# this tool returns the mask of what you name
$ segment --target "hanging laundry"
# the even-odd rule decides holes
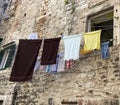
[[[40,60],[41,60],[40,56],[38,56],[35,64],[34,71],[34,72],[38,72],[40,68]]]
[[[22,82],[27,81],[32,79],[33,72],[36,60],[38,55],[42,40],[21,40],[23,39],[19,40],[19,43],[17,53],[15,59],[15,60],[9,80],[11,81],[18,82]]]
[[[63,61],[64,54],[65,53],[61,52],[57,54],[56,63],[57,64],[47,65],[46,70],[46,72],[51,73],[61,72],[64,71],[64,59]]]
[[[60,40],[62,38],[55,38],[53,39],[45,39],[44,42],[42,55],[41,60],[41,65],[46,65],[55,64],[56,63],[56,59],[58,51]]]
[[[40,56],[38,56],[35,64],[34,71],[34,72],[38,72],[40,68]],[[38,39],[38,34],[34,32],[33,31],[30,35],[29,33],[28,39],[32,40],[37,39]]]
[[[34,32],[33,32],[28,35],[28,39],[32,40],[37,39],[38,39],[38,34]],[[34,71],[35,72],[37,72],[40,66],[40,60],[38,56],[35,64]]]
[[[84,34],[84,41],[85,39],[84,46],[84,51],[95,50],[96,49],[100,49],[100,40],[101,30],[96,31],[90,32]]]
[[[51,67],[51,73],[56,73],[57,71],[57,64],[52,64]]]
[[[40,72],[45,72],[46,66],[42,65],[40,65]]]
[[[65,69],[71,69],[73,65],[73,60],[71,58],[70,60],[66,60],[65,63]]]
[[[50,65],[47,65],[45,70],[48,74],[49,73],[51,72],[51,68]]]
[[[105,59],[109,58],[110,57],[109,50],[109,41],[102,43],[101,46],[102,58]]]
[[[34,32],[33,32],[29,34],[28,39],[38,39],[38,34]]]
[[[72,59],[75,60],[79,59],[79,58],[80,44],[82,35],[74,35],[70,36],[64,36],[63,39],[65,48],[64,59],[64,60],[68,60]]]
[[[57,54],[56,63],[56,64],[47,65],[46,70],[46,72],[51,73],[56,73],[57,72],[58,64],[58,56]]]
[[[63,72],[65,67],[64,54],[64,52],[60,52],[59,54],[58,52],[58,63],[57,72]]]
[[[87,54],[93,51],[90,50],[86,51],[85,51],[82,49],[80,50],[80,54]]]

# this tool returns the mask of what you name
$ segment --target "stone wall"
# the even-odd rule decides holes
[[[38,73],[33,75],[33,79],[31,81],[23,83],[15,83],[9,82],[9,76],[11,71],[11,67],[3,71],[0,71],[0,95],[3,96],[5,95],[7,97],[6,102],[7,105],[19,105],[61,105],[61,102],[68,102],[70,101],[75,102],[79,102],[79,105],[83,104],[84,105],[119,105],[120,88],[120,84],[119,53],[119,47],[117,44],[116,46],[111,47],[110,53],[111,51],[110,59],[106,60],[102,59],[100,51],[96,51],[76,61],[72,69],[63,73],[50,74],[44,73]],[[93,14],[110,7],[114,6],[114,11],[118,8],[118,13],[115,12],[115,16],[119,15],[119,8],[120,4],[118,0],[76,0],[75,1],[71,0],[67,3],[63,0],[28,0],[30,1],[24,0],[12,0],[9,10],[7,12],[9,19],[5,20],[1,25],[2,31],[0,31],[1,36],[4,38],[3,44],[13,41],[18,42],[20,38],[27,38],[30,33],[34,31],[39,33],[39,38],[50,38],[57,37],[61,35],[66,35],[77,34],[85,32],[87,21],[87,15]],[[119,41],[120,19],[114,18],[114,24],[118,26],[114,30],[114,37],[117,38],[117,43],[119,44]],[[49,104],[52,100],[53,104]],[[62,40],[60,44],[63,44]],[[59,48],[62,49],[64,48]]]
[[[62,73],[49,74],[45,73],[40,73],[34,74],[32,81],[24,83],[19,84],[20,88],[20,90],[18,90],[18,94],[16,99],[16,103],[22,105],[48,105],[48,101],[50,97],[51,99],[52,97],[54,105],[61,105],[61,102],[77,102],[82,101],[82,105],[84,104],[86,105],[119,105],[120,87],[120,76],[118,52],[118,48],[116,45],[112,50],[110,59],[106,60],[102,59],[99,51],[95,52],[94,52],[90,55],[83,58],[81,58],[77,61],[75,63],[73,67],[73,69],[66,71]],[[117,103],[115,104],[112,103]]]

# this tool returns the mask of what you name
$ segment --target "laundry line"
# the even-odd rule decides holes
[[[11,49],[6,51],[9,52],[14,51],[18,48],[13,49],[15,48],[9,48]],[[114,39],[112,38],[110,39],[106,39],[103,41],[107,40],[105,41],[113,41],[118,39]],[[64,44],[60,44],[62,45],[58,45],[60,46],[64,46]],[[0,50],[4,50],[5,49],[0,49]],[[117,46],[117,45],[113,45],[116,46]],[[14,43],[13,45],[15,45]],[[119,43],[118,46],[119,45],[120,45]]]

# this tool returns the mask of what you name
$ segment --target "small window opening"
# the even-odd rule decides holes
[[[3,100],[0,100],[0,105],[3,105]]]
[[[76,105],[79,104],[75,101],[62,101],[61,104],[64,105]]]
[[[24,17],[26,17],[26,13],[25,12]]]
[[[113,46],[113,27],[114,29],[113,22],[113,7],[112,9],[104,11],[102,11],[94,15],[94,13],[92,16],[88,16],[88,23],[87,27],[88,25],[87,30],[88,32],[98,30],[102,30],[101,37],[101,43],[104,42],[109,41],[110,42],[110,46]]]
[[[48,105],[53,105],[53,98],[49,98],[48,101]]]

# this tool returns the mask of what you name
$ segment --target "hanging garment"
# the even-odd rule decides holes
[[[56,59],[56,64],[48,65],[47,64],[46,71],[46,72],[51,73],[56,73],[57,72],[58,64],[58,55]]]
[[[92,50],[99,49],[100,49],[100,40],[101,30],[96,31],[90,32],[84,34],[84,41],[85,39],[84,46],[84,51]]]
[[[82,49],[80,50],[80,54],[87,54],[91,52],[91,50],[85,51]]]
[[[34,72],[35,72],[39,71],[40,65],[40,57],[37,57],[36,64],[35,62]],[[32,40],[37,39],[38,39],[38,34],[34,32],[33,32],[29,34],[28,39]]]
[[[35,72],[37,72],[39,70],[40,66],[40,60],[38,56],[35,64],[34,71]],[[34,39],[32,40],[37,39],[38,39],[38,34],[34,32],[33,32],[29,34],[28,39],[31,39],[29,40]]]
[[[51,68],[50,65],[47,65],[45,71],[48,73],[50,73]]]
[[[51,73],[56,73],[57,71],[57,64],[54,64],[50,65],[51,70],[50,68]]]
[[[35,64],[34,71],[35,72],[39,71],[40,69],[40,56],[38,56]]]
[[[102,58],[105,59],[109,58],[109,54],[110,56],[109,51],[109,41],[102,43],[101,46]]]
[[[9,80],[11,81],[18,82],[22,82],[27,81],[32,79],[33,72],[36,60],[38,55],[42,40],[19,40],[19,43],[17,53],[15,59],[15,60]]]
[[[56,63],[56,59],[58,51],[60,40],[62,38],[55,38],[53,39],[45,39],[44,42],[42,55],[41,60],[41,65],[46,65],[55,64]]]
[[[51,67],[51,71],[52,73],[56,73],[58,70],[58,66],[59,58],[59,54],[57,54],[56,63],[57,64],[52,64]]]
[[[38,34],[33,32],[30,34],[29,33],[28,39],[38,39]]]
[[[46,66],[40,65],[40,72],[45,72],[46,68]]]
[[[60,52],[59,54],[58,52],[58,63],[57,72],[63,72],[65,67],[64,54],[64,52]]]
[[[65,63],[65,69],[71,69],[73,65],[73,60],[72,59],[70,60],[66,60]]]
[[[82,35],[74,35],[70,36],[64,36],[63,39],[65,48],[64,59],[64,60],[68,60],[71,59],[75,60],[79,59],[79,58],[80,44]]]

